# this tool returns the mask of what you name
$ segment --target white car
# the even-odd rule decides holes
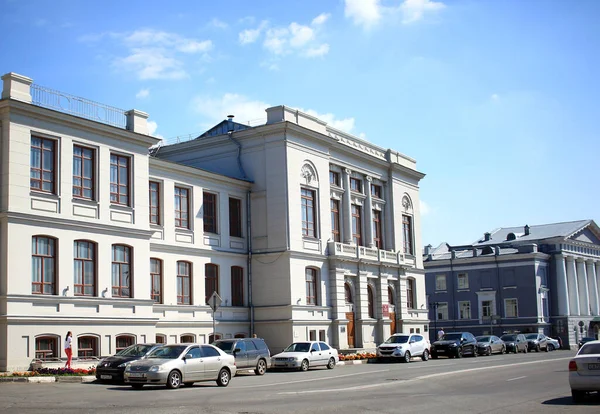
[[[271,365],[272,369],[282,369],[286,368],[299,369],[306,372],[310,367],[325,366],[329,369],[333,369],[339,361],[338,351],[324,342],[316,341],[307,341],[305,342],[296,342],[291,344],[281,353],[274,355],[271,359]]]
[[[588,342],[582,346],[574,358],[569,363],[569,381],[574,403],[581,402],[587,392],[600,391],[600,340],[597,340]]]
[[[377,356],[380,358],[400,358],[405,362],[410,362],[412,357],[419,356],[423,361],[427,361],[429,359],[430,351],[430,345],[428,340],[421,335],[415,334],[394,334],[383,343],[377,347]]]
[[[548,351],[551,351],[560,349],[560,345],[559,340],[548,337],[546,337],[547,341],[547,345]]]

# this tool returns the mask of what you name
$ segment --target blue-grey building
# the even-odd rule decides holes
[[[498,335],[508,331],[537,332],[554,337],[560,337],[564,346],[575,346],[579,337],[594,336],[598,338],[600,326],[600,228],[593,220],[578,221],[541,225],[501,228],[485,233],[482,238],[469,245],[454,246],[444,243],[435,248],[426,245],[424,252],[424,265],[426,273],[426,289],[431,323],[430,340],[442,326],[445,332],[460,330],[469,331],[476,335],[492,333]]]

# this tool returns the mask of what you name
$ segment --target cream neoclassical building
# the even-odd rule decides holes
[[[420,250],[419,180],[423,177],[412,159],[334,129],[316,118],[282,106],[267,109],[267,123],[253,128],[226,120],[197,139],[161,148],[158,140],[148,134],[147,115],[137,110],[124,111],[37,86],[28,78],[12,73],[4,75],[0,109],[0,371],[28,368],[33,359],[62,358],[62,341],[67,331],[73,331],[74,355],[80,357],[108,355],[134,342],[210,342],[213,334],[213,313],[205,301],[216,290],[223,300],[214,315],[217,337],[261,335],[274,350],[294,341],[320,337],[339,349],[372,347],[393,332],[427,332],[428,324],[423,267]]]

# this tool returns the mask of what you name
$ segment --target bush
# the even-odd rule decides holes
[[[56,368],[39,368],[35,370],[31,371],[18,371],[12,372],[11,376],[16,377],[48,376],[80,376],[95,375],[96,370],[95,367],[91,367],[87,369],[83,369],[79,368],[78,369]]]

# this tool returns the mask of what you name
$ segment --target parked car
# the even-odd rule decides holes
[[[171,389],[179,388],[182,384],[191,386],[194,382],[215,380],[219,386],[227,386],[232,378],[236,373],[235,358],[212,345],[184,344],[171,344],[157,348],[151,352],[143,359],[131,362],[125,369],[124,376],[126,382],[136,389],[140,389],[147,384],[157,385],[164,384]]]
[[[160,344],[151,343],[149,344],[135,344],[121,350],[114,355],[103,359],[99,361],[96,367],[96,378],[99,380],[106,381],[123,382],[125,367],[131,362],[140,359],[144,357],[153,350],[162,345]]]
[[[546,337],[547,339],[548,345],[548,351],[551,351],[562,348],[560,346],[560,345],[559,341],[557,339],[549,338],[551,337]]]
[[[486,335],[482,336],[476,336],[478,351],[479,355],[492,355],[493,353],[497,353],[504,354],[506,351],[506,346],[504,342],[499,337],[492,335]]]
[[[584,398],[586,393],[596,391],[600,392],[600,340],[595,340],[584,343],[574,358],[569,363],[569,382],[574,403],[580,403]]]
[[[525,335],[528,342],[528,350],[533,351],[540,352],[540,350],[544,350],[548,353],[547,341],[546,336],[542,334],[535,333]]]
[[[418,356],[424,361],[429,360],[430,350],[430,344],[422,335],[414,334],[394,334],[383,343],[378,346],[376,353],[379,358],[398,358],[407,363],[410,362],[412,357]]]
[[[310,367],[325,366],[329,369],[333,369],[339,361],[338,351],[324,342],[307,341],[305,342],[296,342],[291,344],[281,353],[277,354],[272,357],[272,368],[286,368],[299,369],[306,372]]]
[[[432,358],[436,359],[440,356],[444,356],[461,358],[466,355],[477,357],[478,354],[477,349],[477,341],[471,333],[467,332],[451,332],[443,335],[442,339],[437,341],[432,344],[430,350]]]
[[[526,353],[528,352],[528,342],[524,334],[504,334],[501,338],[505,344],[507,352],[512,352],[517,353],[521,352]]]
[[[238,338],[234,339],[224,339],[215,341],[213,345],[219,348],[226,353],[234,356],[237,369],[253,369],[257,375],[264,375],[271,366],[271,358],[269,349],[263,339],[257,338]]]
[[[594,337],[583,337],[579,340],[578,345],[578,347],[581,348],[585,343],[596,340]]]

